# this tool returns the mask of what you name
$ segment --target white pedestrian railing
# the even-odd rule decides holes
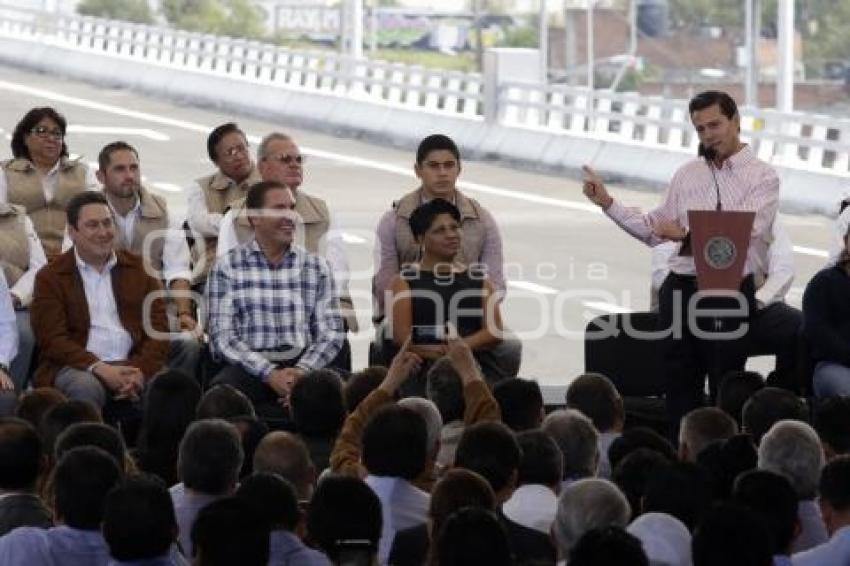
[[[227,76],[251,82],[370,100],[430,111],[474,117],[481,115],[480,107],[483,100],[480,74],[444,71],[420,66],[365,59],[354,59],[330,52],[314,51],[297,51],[266,43],[76,15],[51,15],[0,5],[0,36],[34,39],[77,50],[96,52],[179,69]]]
[[[695,154],[699,141],[688,119],[687,101],[595,90],[591,97],[587,89],[554,85],[543,88],[539,85],[516,83],[501,84],[499,96],[499,120],[506,125],[568,133],[623,143],[653,146],[679,152]],[[759,157],[769,162],[791,168],[833,173],[844,176],[850,176],[850,120],[802,112],[784,113],[766,109],[745,108],[741,109],[741,137],[753,146]]]
[[[75,15],[48,14],[0,5],[0,37],[42,42],[72,50],[98,53],[171,68],[215,75],[292,90],[319,93],[477,121],[494,120],[500,125],[611,142],[656,147],[683,154],[696,152],[697,140],[689,121],[686,101],[597,90],[591,93],[585,88],[512,82],[488,83],[477,73],[463,73],[368,59],[354,59],[329,52],[297,51],[271,44]],[[742,108],[742,137],[751,143],[762,159],[779,166],[850,178],[850,120],[799,112],[783,113],[770,110]]]

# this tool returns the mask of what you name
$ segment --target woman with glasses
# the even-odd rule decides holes
[[[47,258],[59,254],[66,223],[65,206],[70,198],[80,192],[97,186],[96,178],[90,169],[76,160],[69,160],[64,138],[66,127],[66,120],[51,107],[31,109],[16,126],[12,139],[12,151],[14,158],[1,164],[0,175],[0,264],[8,284],[8,292],[15,311],[19,336],[18,355],[11,361],[9,374],[17,391],[26,387],[35,342],[30,325],[28,305],[31,301],[35,276],[38,270],[47,263]]]
[[[498,301],[493,286],[481,268],[460,264],[454,260],[461,247],[462,237],[460,212],[452,203],[438,198],[421,205],[412,213],[409,220],[410,228],[420,248],[419,262],[404,266],[391,283],[391,299],[388,310],[391,314],[390,338],[394,347],[384,346],[385,354],[394,355],[398,347],[411,337],[411,350],[425,360],[424,369],[447,353],[447,339],[446,323],[452,323],[460,336],[472,350],[486,380],[491,383],[506,375],[498,366],[501,362],[491,351],[501,342],[502,324]],[[425,370],[405,383],[404,395],[424,395],[425,391]]]
[[[13,158],[3,164],[3,174],[0,178],[0,201],[23,207],[31,220],[47,255],[50,260],[60,253],[66,223],[65,208],[71,197],[83,191],[97,188],[98,184],[94,172],[78,159],[69,159],[65,137],[67,125],[65,118],[51,107],[38,107],[30,110],[19,122],[14,131],[11,143]]]

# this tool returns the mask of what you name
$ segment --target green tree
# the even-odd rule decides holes
[[[264,35],[263,19],[260,10],[249,0],[163,0],[162,5],[162,11],[169,23],[178,28],[218,35],[226,35],[235,37],[260,38]]]
[[[804,60],[850,59],[850,43],[847,38],[850,37],[850,3],[845,0],[806,0],[797,2],[795,11],[796,27],[804,41],[803,48]],[[777,0],[764,0],[763,27],[776,34]]]
[[[670,0],[669,7],[671,21],[676,28],[694,29],[704,26],[718,26],[726,28],[739,28],[743,25],[744,11],[744,3],[740,0]]]
[[[92,16],[110,19],[122,20],[131,22],[148,24],[153,23],[154,19],[148,4],[146,0],[82,0],[77,7],[77,12],[82,15]]]

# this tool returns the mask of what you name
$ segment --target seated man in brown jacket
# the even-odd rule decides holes
[[[145,382],[164,366],[168,349],[168,341],[157,338],[156,333],[166,333],[168,329],[162,296],[146,300],[153,293],[163,291],[160,283],[146,273],[141,258],[126,251],[114,251],[115,228],[112,214],[104,193],[89,191],[73,197],[67,207],[68,231],[74,246],[37,273],[31,312],[32,326],[41,355],[34,379],[37,386],[54,386],[71,399],[86,400],[101,408],[111,398],[137,399],[143,390]]]

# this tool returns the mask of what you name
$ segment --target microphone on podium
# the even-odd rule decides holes
[[[719,183],[718,183],[715,171],[714,160],[717,156],[717,151],[712,147],[705,147],[701,142],[698,147],[698,156],[704,158],[708,167],[711,172],[716,192],[716,211],[722,211],[722,205],[720,195]]]

